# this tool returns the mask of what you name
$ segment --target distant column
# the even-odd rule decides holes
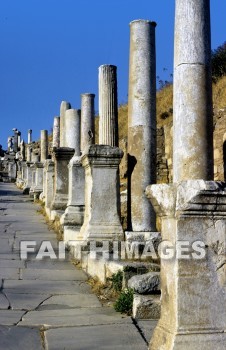
[[[90,145],[95,143],[95,113],[94,102],[95,94],[86,93],[81,95],[81,151],[83,152],[86,147]]]
[[[103,65],[99,67],[99,144],[102,145],[118,146],[118,112],[117,89],[117,67],[113,65]]]
[[[130,23],[130,53],[129,76],[128,120],[128,154],[130,183],[129,204],[131,201],[131,206],[129,209],[131,216],[128,229],[137,232],[151,232],[156,231],[156,216],[153,207],[146,197],[145,190],[147,186],[156,182],[156,63],[155,40],[155,31],[156,23],[146,20],[136,20]]]
[[[52,147],[59,148],[60,146],[60,117],[56,116],[55,118],[54,116],[53,131],[53,142]]]
[[[199,179],[208,180],[213,179],[213,122],[212,99],[211,58],[211,44],[210,25],[209,0],[191,0],[187,1],[179,0],[176,4],[175,36],[174,53],[174,135],[173,172],[174,182]]]
[[[30,128],[28,131],[28,143],[29,145],[32,141],[32,131]]]
[[[65,101],[63,101],[61,102],[60,111],[60,147],[66,147],[65,144],[65,114],[66,110],[70,109],[71,107],[70,103]]]
[[[14,133],[13,148],[13,150],[16,154],[18,151],[18,130],[15,128],[13,129]]]
[[[48,158],[48,131],[46,130],[41,130],[41,156],[40,161],[43,162]]]
[[[79,153],[75,155],[80,155],[80,131],[81,115],[81,111],[76,109],[68,109],[67,111],[66,109],[64,120],[65,118],[64,124],[65,122],[65,147],[72,148],[79,152]]]
[[[23,139],[21,142],[21,153],[22,161],[24,161],[26,157],[25,156],[25,143]]]

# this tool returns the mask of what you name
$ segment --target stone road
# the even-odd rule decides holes
[[[76,349],[82,350],[97,349],[106,349],[110,350],[123,349],[147,349],[150,336],[156,321],[147,321],[137,322],[116,312],[111,307],[103,307],[96,296],[92,293],[87,282],[87,277],[84,272],[76,268],[69,260],[51,260],[47,258],[38,261],[35,254],[30,254],[26,260],[20,260],[20,241],[36,241],[40,243],[45,240],[51,241],[53,247],[57,249],[57,241],[54,232],[49,230],[43,218],[37,211],[38,207],[31,200],[28,196],[24,196],[13,184],[0,183],[0,349],[9,350],[36,350],[47,349],[51,350]]]

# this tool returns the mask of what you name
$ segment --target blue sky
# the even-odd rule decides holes
[[[129,38],[129,22],[136,19],[149,19],[157,22],[156,34],[157,56],[157,75],[162,79],[170,79],[170,75],[173,71],[173,50],[174,0],[60,0],[1,0],[0,5],[0,80],[1,84],[0,99],[1,124],[0,131],[0,143],[6,148],[7,137],[12,134],[12,128],[16,127],[22,131],[22,136],[27,142],[27,130],[31,127],[35,139],[39,138],[40,129],[51,129],[54,116],[58,115],[61,101],[66,100],[71,102],[73,108],[80,108],[80,94],[87,92],[96,93],[96,111],[98,107],[98,67],[102,64],[114,64],[118,66],[118,87],[119,103],[127,102],[128,80]],[[225,20],[226,0],[211,0],[212,42],[212,49],[226,41],[226,24]]]

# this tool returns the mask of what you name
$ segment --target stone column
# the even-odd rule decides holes
[[[21,133],[22,132],[18,131],[18,146],[20,146],[21,142]]]
[[[48,131],[46,130],[41,130],[41,156],[40,161],[43,162],[48,158]]]
[[[187,1],[179,0],[176,4],[175,33],[174,56],[174,131],[173,174],[174,182],[190,179],[202,179],[209,180],[213,179],[213,127],[211,63],[210,20],[209,5],[209,0],[191,0]]]
[[[119,207],[120,197],[118,183],[118,169],[123,153],[119,148],[115,147],[100,145],[92,145],[87,149],[87,153],[82,156],[82,164],[85,169],[85,212],[84,223],[80,232],[80,238],[87,241],[92,240],[121,240],[123,237],[123,231],[120,220]]]
[[[80,150],[80,135],[78,135],[78,129],[80,133],[81,110],[72,109],[68,109],[65,113],[64,119],[65,127],[65,147],[72,148],[78,150]],[[79,128],[78,126],[79,123]]]
[[[13,129],[14,133],[14,139],[13,146],[13,150],[16,154],[18,151],[18,130],[15,128]]]
[[[65,121],[64,119],[66,110],[70,109],[71,107],[70,103],[65,101],[62,101],[60,108],[60,147],[65,147]]]
[[[32,131],[30,128],[28,131],[28,143],[29,145],[32,141]]]
[[[51,204],[53,199],[54,187],[54,162],[51,160],[49,159],[45,161],[44,173],[45,173],[44,179],[45,183],[44,182],[45,194],[45,209],[46,213],[50,219],[51,213]]]
[[[145,196],[145,190],[148,185],[156,182],[156,63],[155,40],[155,31],[156,23],[145,20],[137,20],[130,23],[130,54],[129,77],[128,120],[128,165],[129,169],[128,198],[128,211],[129,215],[128,230],[135,232],[152,232],[156,231],[156,217],[152,206]]]
[[[21,156],[23,162],[25,159],[25,144],[24,140],[22,140],[21,145]]]
[[[55,118],[54,116],[53,131],[53,140],[52,147],[59,148],[60,146],[60,117],[56,116]]]
[[[81,151],[83,152],[87,146],[92,145],[90,144],[95,144],[95,113],[94,102],[95,94],[86,93],[81,95]]]
[[[176,0],[175,41],[174,103],[174,184],[151,185],[147,189],[147,194],[158,214],[162,219],[162,241],[167,242],[168,252],[173,252],[172,257],[161,256],[161,316],[150,343],[150,350],[174,350],[225,349],[226,339],[226,264],[226,184],[206,180],[213,176],[212,137],[211,77],[210,70],[210,0]],[[167,252],[164,248],[161,253]]]
[[[79,234],[84,218],[85,192],[85,176],[84,169],[81,163],[80,149],[81,129],[81,118],[80,113],[76,112],[77,118],[76,116],[74,127],[74,133],[73,137],[75,141],[75,152],[73,157],[70,161],[68,167],[69,174],[68,185],[68,199],[67,208],[65,212],[60,221],[63,227],[64,235],[64,241],[67,242],[71,240],[75,240]]]
[[[117,89],[117,67],[113,65],[103,65],[99,67],[99,144],[106,145],[114,146],[118,146],[118,112]]]

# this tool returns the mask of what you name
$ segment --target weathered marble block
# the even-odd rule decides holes
[[[51,206],[51,211],[56,211],[58,210],[63,211],[66,209],[68,200],[68,165],[71,158],[72,158],[74,154],[74,150],[75,149],[62,147],[63,148],[54,149],[53,152],[53,161],[55,162],[54,181],[54,191],[53,200]]]
[[[121,159],[123,155],[123,151],[116,147],[101,145],[90,145],[81,157],[82,164],[85,169],[85,212],[84,223],[81,229],[81,237],[85,240],[115,240],[123,238],[123,231],[120,219],[120,204],[119,181],[118,170]]]
[[[161,288],[162,294],[161,317],[150,344],[150,350],[198,350],[202,349],[209,350],[216,349],[221,350],[225,349],[226,339],[226,217],[226,184],[211,181],[207,182],[200,180],[191,180],[168,185],[156,185],[148,186],[146,192],[156,211],[162,219],[162,241],[167,240],[171,242],[173,247],[177,247],[175,257],[170,259],[161,258]],[[183,242],[189,249],[183,254],[189,255],[189,259],[181,258],[179,246]],[[198,252],[193,244],[197,241],[201,242],[203,257]]]
[[[80,156],[74,156],[70,161],[68,166],[69,174],[69,178],[68,199],[67,208],[64,214],[61,218],[61,223],[64,227],[64,241],[67,242],[70,240],[74,240],[78,239],[80,232],[81,227],[84,221],[85,199],[85,171],[82,165]]]

